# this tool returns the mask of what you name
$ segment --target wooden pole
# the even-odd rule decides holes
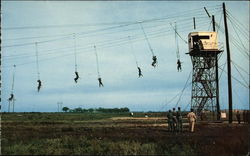
[[[228,77],[228,96],[229,112],[229,123],[232,123],[233,116],[232,111],[232,89],[231,72],[231,63],[230,52],[229,39],[228,35],[227,18],[225,4],[224,2],[223,5],[223,10],[224,18],[225,34],[226,41],[227,57],[227,61]]]

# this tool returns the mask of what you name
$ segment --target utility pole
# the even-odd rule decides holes
[[[194,29],[196,29],[196,25],[195,18],[194,16],[193,19]]]
[[[227,61],[228,77],[228,94],[229,110],[229,123],[232,123],[232,114],[233,116],[232,111],[232,90],[231,73],[231,63],[230,52],[229,41],[228,32],[227,21],[226,12],[225,3],[223,3],[223,9],[224,19],[225,35],[226,41],[227,57]]]
[[[217,115],[217,120],[220,120],[220,111],[219,96],[219,84],[218,69],[218,55],[216,55],[216,63],[215,61],[216,69],[216,101]],[[213,14],[212,16],[213,30],[215,33],[216,31],[215,22],[215,18]]]
[[[63,102],[57,102],[58,108],[58,112],[61,112],[62,108],[62,106]]]

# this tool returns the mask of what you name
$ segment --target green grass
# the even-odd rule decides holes
[[[79,138],[75,138],[74,136],[63,136],[65,137],[48,139],[33,140],[27,143],[20,141],[9,145],[9,146],[2,149],[2,153],[8,155],[40,155],[38,154],[45,155],[43,154],[50,155],[155,155],[164,153],[166,155],[186,155],[195,154],[194,150],[188,145],[176,144],[171,145],[162,143],[143,143],[136,141],[113,141],[107,140],[89,139],[83,136]],[[6,144],[10,144],[5,140],[1,143]]]

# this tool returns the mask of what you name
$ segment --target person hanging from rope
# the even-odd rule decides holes
[[[76,38],[75,34],[73,34],[74,44],[74,50],[75,64],[75,75],[76,77],[74,79],[75,83],[77,83],[77,80],[80,78],[77,70],[77,58],[76,45]]]
[[[139,74],[138,72],[139,76],[140,77],[138,78],[143,77],[142,72],[140,68],[141,67],[137,67],[138,69]]]
[[[102,82],[101,77],[98,78],[99,83],[99,87],[104,87],[104,86]]]
[[[12,93],[11,92],[10,97],[8,100],[10,101],[14,100],[14,94]]]
[[[78,72],[76,71],[75,73],[76,77],[74,79],[75,83],[77,83],[77,81],[79,78]]]
[[[157,58],[158,57],[154,56],[152,58],[153,61],[151,65],[154,67],[156,67],[157,62]]]
[[[129,42],[130,40],[132,54],[133,54],[136,64],[138,70],[139,78],[142,77],[143,77],[141,69],[138,64],[138,62],[134,51],[133,44],[131,40],[130,36],[128,36]]]
[[[179,58],[177,61],[177,68],[178,72],[181,71],[182,71],[181,62]]]
[[[99,83],[99,87],[104,87],[104,86],[102,82],[101,75],[100,77],[99,64],[97,52],[95,44],[94,46],[96,59],[97,69],[98,79]]]
[[[39,92],[41,88],[42,84],[41,80],[39,80],[41,79],[37,80],[38,84],[38,88],[37,86],[38,92]]]
[[[153,57],[152,58],[153,61],[151,65],[154,67],[156,67],[157,61],[157,57],[156,57],[152,48],[149,41],[145,31],[143,27],[141,21],[140,24],[142,30],[144,34],[144,36],[147,42],[149,48],[151,52]]]

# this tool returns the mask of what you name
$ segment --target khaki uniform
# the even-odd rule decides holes
[[[187,116],[189,123],[189,125],[191,132],[194,132],[194,127],[196,119],[196,116],[194,112],[190,112],[190,114],[189,112]]]

